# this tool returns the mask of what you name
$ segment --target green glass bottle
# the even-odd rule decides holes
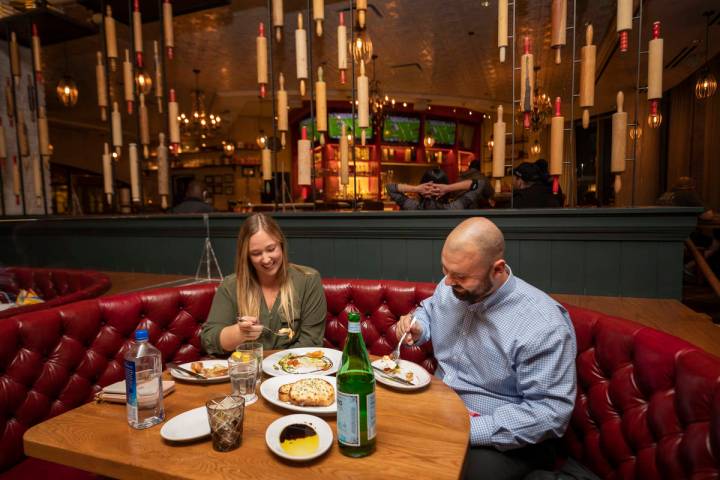
[[[342,364],[337,374],[337,436],[341,453],[353,457],[361,457],[369,455],[375,450],[376,440],[376,412],[375,379],[367,350],[362,337],[360,323],[360,314],[351,311],[348,315],[348,332],[342,358]]]

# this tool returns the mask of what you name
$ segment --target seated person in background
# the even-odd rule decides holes
[[[552,192],[553,179],[549,172],[549,166],[546,160],[541,158],[535,161],[534,163],[538,170],[542,181],[550,190]],[[560,198],[560,205],[562,206],[564,203],[564,194],[560,185],[558,185],[558,192],[557,194]]]
[[[523,162],[514,169],[513,174],[513,208],[556,208],[561,207],[561,200],[560,195],[553,194],[551,188],[543,181],[540,168],[535,164],[527,162]]]
[[[573,324],[567,311],[548,295],[513,275],[504,258],[505,243],[502,232],[487,218],[475,217],[464,221],[449,234],[441,252],[441,261],[444,277],[431,297],[423,301],[412,314],[403,316],[397,324],[396,336],[409,330],[407,343],[419,345],[431,340],[438,365],[436,375],[462,398],[470,416],[470,445],[466,458],[464,479],[521,479],[532,470],[554,468],[554,440],[563,436],[572,415],[576,393],[576,342]],[[410,326],[413,315],[417,321]]]
[[[206,191],[202,183],[196,180],[192,180],[187,186],[184,200],[180,203],[171,209],[171,213],[210,213],[214,211],[213,207],[204,201],[206,196]]]
[[[314,269],[289,263],[286,239],[276,222],[270,217],[260,212],[247,217],[240,230],[237,245],[236,272],[223,280],[213,300],[208,317],[202,328],[201,339],[204,350],[211,354],[224,354],[235,349],[238,344],[251,341],[260,341],[265,349],[282,349],[294,347],[322,346],[327,312],[326,301],[319,273]],[[290,329],[293,335],[281,336],[272,334],[283,329]]]
[[[386,186],[387,191],[391,198],[404,210],[421,210],[460,209],[479,208],[478,205],[488,205],[494,191],[487,180],[465,180],[448,186],[448,177],[440,167],[433,167],[424,173],[419,185],[396,184],[392,183]],[[450,200],[449,193],[463,191],[457,198]],[[405,193],[415,193],[419,195],[418,199],[408,197]]]

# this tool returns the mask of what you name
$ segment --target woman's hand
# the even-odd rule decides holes
[[[220,346],[226,351],[233,351],[239,344],[257,340],[262,333],[263,328],[258,319],[259,318],[246,316],[237,318],[237,323],[226,327],[221,330],[220,337]]]

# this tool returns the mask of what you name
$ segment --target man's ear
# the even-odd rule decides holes
[[[500,260],[496,260],[493,264],[492,269],[493,274],[496,274],[501,273],[505,271],[506,263],[504,259],[498,259]]]

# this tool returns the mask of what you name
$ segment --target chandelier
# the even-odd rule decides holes
[[[707,17],[706,24],[705,56],[704,65],[697,80],[695,88],[695,97],[700,100],[710,98],[715,94],[717,87],[717,81],[713,74],[709,71],[708,64],[709,36],[710,18],[713,12],[704,12],[703,15]]]
[[[540,130],[548,121],[551,117],[553,112],[552,105],[552,100],[548,94],[540,91],[539,87],[536,86],[532,100],[532,108],[530,112],[530,129],[536,132]],[[522,124],[524,115],[524,111],[518,111],[518,122]]]
[[[178,118],[180,122],[181,129],[181,133],[188,143],[194,143],[198,149],[208,147],[208,141],[214,137],[216,131],[220,128],[221,120],[220,116],[206,111],[204,93],[199,87],[199,69],[194,69],[195,79],[195,89],[191,91],[191,101],[192,109],[189,114],[181,113]]]
[[[376,67],[375,62],[378,57],[377,55],[372,55],[373,75],[369,85],[369,100],[374,130],[378,131],[382,129],[390,107],[395,105],[395,99],[383,94],[380,87],[380,82],[376,77]]]

